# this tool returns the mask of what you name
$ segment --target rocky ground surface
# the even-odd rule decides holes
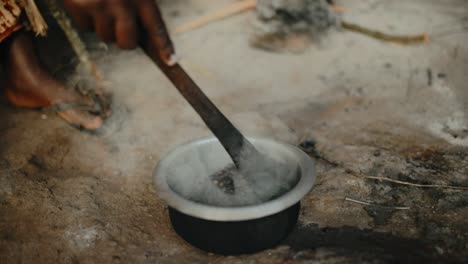
[[[468,187],[468,131],[466,75],[468,67],[467,30],[468,2],[461,0],[415,0],[409,1],[354,0],[342,2],[347,8],[344,17],[349,20],[391,32],[409,34],[427,32],[434,36],[428,44],[409,46],[385,43],[346,31],[332,31],[302,54],[272,53],[248,47],[249,24],[253,14],[247,13],[174,37],[183,64],[220,108],[248,135],[269,137],[301,146],[317,161],[317,179],[313,190],[304,198],[297,228],[280,246],[253,255],[235,256],[219,256],[197,250],[179,238],[171,228],[165,203],[159,199],[152,185],[152,171],[160,158],[175,145],[210,134],[203,124],[171,85],[140,51],[122,52],[111,48],[106,51],[99,42],[89,41],[97,62],[112,85],[110,89],[114,94],[114,115],[97,135],[81,132],[67,125],[53,114],[12,108],[2,99],[0,109],[0,263],[420,263],[465,263],[468,259],[468,191],[443,187],[447,185]],[[162,7],[171,29],[230,1],[179,1],[163,1]],[[414,185],[378,180],[370,177],[383,177]],[[69,59],[54,54],[59,65]],[[418,187],[413,184],[440,185],[431,187]]]

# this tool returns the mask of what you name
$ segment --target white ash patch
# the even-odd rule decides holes
[[[80,250],[80,251],[94,246],[95,242],[98,237],[98,232],[96,228],[95,227],[83,228],[80,225],[79,227],[75,229],[67,230],[65,233],[65,238],[69,243],[71,247]]]
[[[278,51],[276,52],[287,51],[297,53],[303,52],[310,44],[311,39],[319,40],[322,35],[330,29],[337,26],[339,21],[338,16],[333,13],[326,1],[322,0],[259,0],[257,3],[257,19],[253,21],[253,33],[250,39],[250,44],[255,47],[267,50]]]
[[[466,120],[464,112],[459,111],[454,113],[446,122],[435,122],[428,125],[428,130],[435,135],[441,138],[454,145],[464,146],[468,146],[468,125],[465,120]]]

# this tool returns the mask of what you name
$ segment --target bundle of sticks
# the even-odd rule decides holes
[[[257,0],[243,0],[241,1],[237,1],[213,12],[205,15],[194,20],[176,27],[175,32],[179,34],[193,30],[204,26],[210,23],[224,19],[250,10],[254,10],[257,6]],[[413,35],[394,35],[375,30],[346,21],[341,21],[340,23],[342,28],[346,30],[362,34],[384,41],[402,44],[411,44],[425,42],[429,41],[429,35],[425,33]],[[336,3],[332,0],[326,0],[334,12],[338,13],[342,13],[346,11],[345,7]]]
[[[35,33],[37,35],[45,36],[47,28],[47,25],[40,12],[34,0],[0,0],[0,42],[14,32],[24,27],[28,27],[32,29]],[[26,15],[25,19],[21,19],[24,12]]]

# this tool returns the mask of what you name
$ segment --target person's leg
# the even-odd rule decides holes
[[[7,43],[4,43],[4,59],[3,63],[7,77],[7,81],[5,89],[7,99],[13,106],[34,108],[54,106],[70,103],[89,105],[93,104],[93,100],[81,96],[74,91],[65,88],[64,84],[56,80],[43,66],[40,62],[37,56],[30,33],[24,32],[18,32],[11,36]],[[57,114],[71,124],[82,127],[89,130],[95,130],[102,126],[103,120],[98,116],[92,114],[84,110],[76,109],[70,109],[57,112]]]

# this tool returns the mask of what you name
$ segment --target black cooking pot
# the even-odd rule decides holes
[[[169,207],[169,214],[172,225],[177,234],[193,245],[203,250],[219,254],[230,255],[245,254],[257,252],[275,246],[285,238],[292,230],[297,222],[300,208],[300,202],[278,213],[257,219],[241,221],[228,221],[224,222],[200,219],[180,212],[173,208]]]
[[[191,244],[203,250],[215,253],[229,255],[252,253],[275,246],[291,232],[297,222],[300,208],[300,201],[311,189],[315,179],[314,164],[308,155],[294,146],[265,139],[248,139],[254,144],[256,148],[286,162],[294,163],[298,168],[297,173],[292,175],[297,178],[297,183],[288,191],[276,198],[264,203],[245,206],[218,206],[199,203],[187,198],[183,195],[184,191],[174,182],[175,174],[183,180],[189,181],[191,176],[212,171],[212,168],[200,168],[200,163],[204,161],[215,161],[225,163],[229,163],[229,157],[215,138],[195,141],[176,148],[160,161],[154,173],[154,181],[157,189],[158,195],[168,203],[170,219],[174,229],[181,237]],[[192,163],[190,159],[195,159],[197,165],[192,168],[183,168]],[[219,158],[225,154],[224,160]],[[292,177],[291,174],[283,177]],[[192,188],[189,184],[186,188]]]

